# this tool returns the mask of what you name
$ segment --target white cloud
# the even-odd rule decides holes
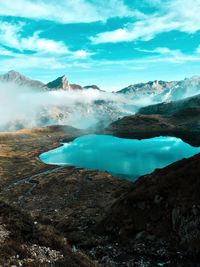
[[[73,55],[74,58],[84,59],[90,57],[90,56],[95,54],[96,53],[89,52],[85,50],[78,50],[74,52]]]
[[[131,23],[113,31],[109,31],[100,33],[90,38],[94,44],[111,42],[111,43],[127,41],[126,42],[137,40],[142,40],[144,41],[152,39],[157,35],[164,32],[169,32],[173,30],[177,30],[183,32],[190,33],[188,34],[194,33],[200,29],[200,0],[196,0],[192,1],[184,0],[168,0],[164,5],[160,5],[160,12],[156,12],[155,14],[146,15],[134,23]]]
[[[44,53],[64,54],[69,52],[68,48],[65,45],[62,41],[56,41],[43,38],[40,37],[40,32],[35,32],[32,36],[24,37],[22,35],[24,24],[25,23],[20,23],[14,24],[5,22],[1,22],[0,35],[0,43],[9,47],[22,51],[27,50]]]
[[[38,52],[52,53],[57,54],[65,54],[69,53],[69,51],[65,44],[61,41],[56,41],[43,38],[40,38],[39,34],[40,34],[39,32],[35,32],[33,35],[27,38],[21,38],[21,40],[19,44],[19,47],[24,50],[30,50]]]
[[[18,40],[20,32],[21,32],[24,25],[23,23],[13,24],[1,21],[0,26],[1,24],[0,31],[0,42],[5,45],[13,47],[18,48],[19,44],[19,42]]]
[[[0,45],[0,56],[13,56],[14,55],[13,52],[7,49]]]
[[[55,42],[57,41],[41,38],[40,39],[39,32],[35,32],[32,36],[23,37],[23,28],[25,24],[21,23],[13,24],[5,22],[1,22],[0,33],[0,51],[0,55],[5,56],[9,56],[9,58],[6,57],[1,59],[1,70],[10,69],[15,69],[17,68],[21,70],[26,69],[35,69],[33,68],[42,69],[62,69],[66,67],[66,62],[60,61],[60,57],[62,57],[72,53],[65,45],[63,42]],[[31,51],[32,53],[28,55],[26,54],[27,50]],[[9,49],[5,48],[4,46],[8,47]]]
[[[87,23],[97,21],[104,21],[109,18],[113,17],[136,16],[141,16],[140,12],[131,10],[124,4],[123,0],[95,0],[91,1],[85,0],[61,0],[57,1],[53,0],[14,0],[8,0],[4,1],[0,1],[0,16],[15,16],[27,18],[38,19],[42,19],[54,21],[62,23],[74,23],[83,22]]]
[[[166,47],[158,47],[151,51],[152,52],[159,53],[160,54],[164,54],[164,55],[166,54],[169,55],[167,54],[176,55],[180,53],[180,50],[172,50]]]
[[[134,49],[145,53],[154,54],[159,54],[156,56],[147,57],[146,59],[153,62],[153,61],[158,62],[164,62],[179,63],[195,61],[200,61],[200,57],[196,53],[186,54],[181,51],[178,49],[172,50],[174,49],[170,49],[167,47],[157,47],[157,48],[150,50],[146,49],[136,48]],[[198,47],[197,50],[196,52],[198,52]],[[200,50],[199,51],[200,53]]]
[[[0,33],[0,44],[19,51],[18,54],[16,51],[15,53],[0,46],[0,54],[2,55],[13,56],[18,58],[22,56],[21,54],[27,51],[31,51],[41,56],[41,57],[45,55],[50,55],[59,57],[64,55],[64,56],[68,55],[69,58],[84,59],[88,58],[94,54],[94,53],[84,50],[70,51],[63,41],[57,41],[40,37],[41,32],[38,31],[29,36],[24,37],[24,29],[25,23],[16,23],[14,24],[6,22],[1,22]],[[28,59],[31,60],[31,57]]]
[[[199,45],[196,50],[197,53],[200,53],[200,45]]]
[[[27,56],[22,54],[23,55],[15,55],[15,57],[7,59],[8,58],[2,59],[1,60],[0,69],[1,71],[5,71],[5,69],[9,70],[12,69],[16,69],[16,68],[21,71],[22,70],[33,69],[31,70],[37,69],[38,71],[42,69],[42,70],[46,70],[45,69],[50,71],[50,69],[61,69],[59,70],[66,68],[67,64],[66,62],[63,62],[58,59],[54,57],[47,57],[39,55],[29,55],[27,59]]]
[[[155,63],[156,65],[160,63],[171,63],[178,64],[190,62],[196,62],[200,61],[200,56],[196,53],[186,54],[177,49],[178,50],[172,50],[166,47],[158,47],[152,50],[151,50],[136,48],[136,50],[147,53],[149,53],[149,55],[142,57],[133,59],[125,60],[106,60],[98,61],[98,65],[104,68],[107,66],[112,66],[113,69],[116,66],[120,66],[120,68],[124,68],[136,70],[143,70],[147,68],[152,64]],[[97,64],[93,60],[93,65]]]
[[[158,47],[156,48],[151,50],[147,49],[135,48],[135,50],[146,53],[155,54],[163,55],[168,56],[178,57],[183,55],[183,53],[178,49],[172,50],[174,49],[170,49],[167,47]]]
[[[141,63],[145,61],[150,62],[162,62],[181,63],[195,61],[200,61],[200,58],[198,54],[196,53],[184,54],[181,50],[177,49],[174,50],[167,47],[158,47],[154,49],[151,49],[153,50],[147,49],[135,48],[135,50],[149,54],[148,56],[142,59],[141,58]]]

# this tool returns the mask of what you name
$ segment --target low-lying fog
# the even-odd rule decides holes
[[[123,116],[133,114],[137,111],[139,107],[149,104],[149,99],[139,99],[135,101],[131,99],[127,96],[91,89],[68,91],[61,90],[53,91],[40,91],[37,89],[32,89],[25,87],[18,86],[12,83],[0,83],[0,99],[1,103],[0,108],[0,131],[10,131],[23,128],[38,127],[55,124],[65,124],[84,129],[90,127],[101,127]]]

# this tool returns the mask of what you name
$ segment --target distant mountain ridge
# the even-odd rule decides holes
[[[129,85],[129,86],[122,89],[118,91],[117,92],[117,93],[124,94],[133,94],[137,96],[137,95],[139,92],[148,95],[152,93],[156,93],[163,91],[163,89],[167,89],[170,88],[176,84],[176,82],[168,82],[160,80],[161,81],[156,80],[154,81],[150,81],[146,83],[141,83]]]
[[[57,91],[62,90],[67,92],[76,91],[80,92],[85,90],[85,94],[79,94],[75,95],[71,102],[69,95],[66,94],[66,100],[69,98],[67,102],[61,101],[63,94],[59,94],[60,97],[58,102],[53,100],[49,102],[43,102],[35,109],[30,109],[29,115],[24,112],[18,114],[2,125],[0,129],[4,130],[13,130],[31,127],[40,127],[50,125],[61,125],[65,124],[74,126],[78,128],[82,128],[94,127],[97,129],[101,129],[111,123],[125,116],[132,115],[139,111],[140,114],[162,114],[185,117],[192,114],[200,114],[200,77],[196,76],[180,81],[167,82],[163,81],[157,81],[132,85],[118,92],[109,93],[105,92],[95,85],[90,85],[83,87],[77,84],[70,84],[65,74],[46,84],[36,80],[32,80],[17,72],[13,71],[0,75],[0,81],[4,83],[10,83],[18,85],[17,88],[21,86],[25,88],[32,88],[32,91],[40,92]],[[92,94],[89,90],[96,90],[97,94]],[[190,96],[194,97],[188,101]],[[54,98],[54,95],[49,94]],[[179,101],[174,102],[175,99]],[[30,95],[26,97],[32,97]],[[90,94],[92,97],[90,100]],[[21,101],[19,105],[21,106]]]
[[[81,90],[88,89],[101,90],[98,86],[94,85],[91,85],[83,87],[81,85],[75,84],[70,84],[66,76],[64,75],[60,77],[59,77],[52,81],[46,84],[40,81],[31,79],[13,70],[12,70],[2,75],[0,75],[0,81],[3,82],[9,82],[14,83],[20,86],[27,86],[34,89],[40,89],[49,91],[54,90],[66,90],[64,91],[73,90]]]
[[[134,97],[136,99],[142,97],[146,98],[151,97],[153,102],[157,103],[160,102],[169,102],[178,100],[182,99],[199,94],[200,94],[200,76],[193,76],[193,77],[178,81],[169,81],[171,82],[159,80],[152,81],[145,83],[140,83],[128,86],[117,92],[117,94],[123,94],[130,97]]]
[[[7,92],[11,89],[11,91],[16,88],[16,93],[17,95],[19,90],[19,97],[17,96],[15,100],[21,112],[14,112],[15,106],[13,108],[13,114],[0,125],[0,131],[13,131],[29,127],[40,127],[50,125],[62,125],[66,124],[75,126],[75,127],[84,129],[90,127],[101,128],[120,117],[131,114],[134,107],[130,110],[126,105],[127,100],[122,97],[122,101],[114,101],[119,98],[110,93],[104,92],[98,87],[95,85],[90,85],[83,87],[77,84],[70,84],[65,74],[50,82],[45,84],[35,80],[32,80],[17,72],[13,71],[10,71],[4,75],[0,75],[1,87],[0,89]],[[57,97],[53,94],[51,94],[52,91],[61,92],[78,92],[70,97],[70,93],[66,94],[58,93]],[[26,100],[31,102],[29,112],[26,112]],[[24,89],[26,90],[30,88],[32,89],[30,93],[24,96]],[[46,94],[41,95],[41,97],[34,94],[36,92],[46,92]],[[9,99],[10,95],[6,96],[6,99]],[[32,103],[36,103],[32,108]],[[21,92],[24,97],[21,98]],[[20,92],[20,87],[23,90]],[[92,89],[95,93],[93,94]]]
[[[125,96],[136,100],[145,99],[149,99],[153,102],[151,103],[168,102],[175,101],[199,94],[200,94],[200,76],[193,76],[193,77],[178,81],[165,81],[159,80],[151,81],[144,83],[139,83],[130,85],[118,91],[113,93]],[[49,83],[45,84],[40,81],[31,79],[13,70],[12,70],[0,76],[0,81],[5,82],[11,82],[21,86],[26,86],[37,89],[50,91],[55,90],[63,90],[67,91],[74,90],[86,90],[91,89],[95,90],[102,91],[97,85],[92,85],[82,86],[78,84],[70,84],[66,76],[64,75],[57,78]]]

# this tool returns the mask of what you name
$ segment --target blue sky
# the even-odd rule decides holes
[[[200,74],[200,0],[67,0],[0,0],[0,74],[13,69],[33,78],[46,82],[51,80],[61,75],[66,74],[71,83],[77,83],[82,85],[95,84],[108,91],[120,89],[130,84],[158,79],[167,80],[176,80]]]

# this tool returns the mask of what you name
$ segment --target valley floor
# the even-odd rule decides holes
[[[38,156],[43,152],[58,146],[61,141],[70,141],[84,133],[73,128],[56,126],[40,129],[24,130],[14,133],[0,133],[0,257],[0,265],[5,266],[15,265],[20,266],[104,266],[108,267],[135,266],[142,267],[149,266],[195,266],[199,263],[200,241],[200,201],[199,197],[200,181],[200,156],[178,162],[162,170],[156,170],[153,174],[142,177],[134,184],[125,180],[120,179],[105,172],[91,171],[79,168],[69,167],[48,166],[40,162]]]

